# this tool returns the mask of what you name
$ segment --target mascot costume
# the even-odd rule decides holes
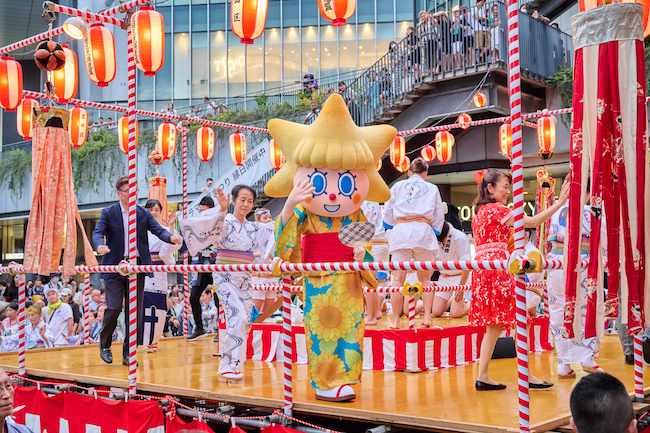
[[[389,200],[389,189],[377,171],[377,163],[395,137],[397,130],[387,125],[360,127],[355,125],[341,96],[335,93],[327,99],[317,120],[309,126],[277,119],[270,120],[268,128],[286,157],[286,162],[279,171],[265,186],[265,193],[272,197],[288,197],[276,227],[276,255],[283,260],[294,262],[344,262],[373,259],[366,247],[374,232],[374,227],[366,221],[360,208],[364,200],[383,202]],[[305,297],[304,320],[307,343],[309,377],[318,399],[328,401],[349,401],[356,397],[351,385],[360,382],[362,367],[362,349],[364,332],[363,315],[364,310],[363,286],[376,287],[376,282],[371,272],[312,272],[304,274],[304,289]]]

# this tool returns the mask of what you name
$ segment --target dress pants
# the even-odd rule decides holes
[[[202,309],[200,301],[200,296],[207,287],[208,285],[213,284],[213,278],[211,273],[198,273],[196,278],[192,282],[190,294],[190,303],[195,326],[195,332],[204,331],[202,317]],[[204,259],[199,263],[204,264],[213,264],[216,262],[211,259]],[[218,312],[218,297],[214,295],[215,304]]]
[[[116,274],[104,280],[106,288],[105,295],[107,307],[105,311],[100,338],[100,349],[106,349],[111,347],[113,333],[117,325],[118,316],[122,310],[123,306],[126,306],[124,315],[125,325],[125,332],[123,348],[123,358],[128,358],[129,332],[128,295],[128,277]],[[142,345],[143,337],[143,320],[144,316],[143,305],[144,281],[145,274],[138,274],[137,281],[137,343]]]

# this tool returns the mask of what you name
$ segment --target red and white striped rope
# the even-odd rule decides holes
[[[26,282],[25,278],[22,274],[18,279],[18,338],[19,342],[18,351],[18,371],[19,375],[24,376],[26,373],[26,361],[25,357],[26,347],[26,333],[25,329],[26,325],[26,302],[27,298],[26,293]]]
[[[150,4],[152,0],[133,0],[108,9],[106,9],[100,12],[100,15],[109,16],[114,15],[120,13],[124,13],[136,7],[141,5]]]
[[[470,284],[458,285],[441,285],[437,283],[433,283],[423,287],[423,293],[442,293],[449,292],[466,291],[471,289]],[[376,288],[364,287],[364,293],[380,293],[384,294],[393,293],[400,293],[403,291],[403,287],[397,286],[380,286]],[[270,283],[268,284],[252,285],[252,289],[257,291],[272,292],[281,292],[286,285],[279,283]],[[534,283],[527,283],[525,288],[530,289],[539,288],[541,289],[546,287],[546,282],[536,282]],[[290,293],[301,293],[303,290],[303,286],[297,285],[288,285]]]
[[[283,333],[282,337],[283,367],[283,394],[284,402],[283,411],[286,416],[292,416],[293,398],[292,351],[292,334],[291,311],[291,292],[288,284],[283,284],[282,293],[282,307],[281,311],[282,315]]]
[[[633,346],[634,368],[634,399],[641,402],[644,398],[644,383],[643,352],[641,331],[633,336]]]
[[[121,20],[112,16],[97,14],[86,10],[82,10],[50,2],[46,2],[46,6],[50,11],[62,14],[81,18],[90,24],[97,23],[115,25],[121,28],[124,26],[124,22]]]
[[[83,318],[84,340],[85,344],[92,344],[90,322],[91,311],[90,313],[90,274],[85,274],[84,279],[84,288],[82,293],[83,301],[83,305],[84,313]]]
[[[137,188],[137,160],[136,137],[136,66],[134,48],[134,38],[132,24],[127,26],[127,88],[128,110],[127,114],[128,130],[128,174],[129,182],[128,205],[128,255],[130,264],[135,265],[137,261]],[[128,280],[128,333],[129,337],[128,356],[128,386],[130,394],[135,394],[137,381],[137,361],[136,357],[137,351],[137,274],[130,274]]]
[[[50,39],[64,33],[63,27],[57,27],[50,30],[32,36],[22,40],[0,48],[0,55],[6,54],[42,41]]]
[[[183,216],[185,219],[187,216],[187,208],[189,204],[189,199],[187,177],[188,173],[187,158],[187,152],[188,140],[187,142],[188,129],[182,126],[181,127],[181,150],[182,168],[181,172],[182,190]],[[183,275],[184,305],[184,310],[183,314],[184,318],[183,332],[185,336],[189,335],[189,321],[191,305],[190,300],[189,273],[184,270]],[[186,266],[189,261],[187,250],[183,254],[183,262]],[[195,324],[195,327],[199,326],[201,324]]]

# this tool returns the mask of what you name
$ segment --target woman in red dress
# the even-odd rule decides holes
[[[507,385],[499,384],[488,377],[488,366],[494,350],[497,339],[503,329],[515,325],[515,288],[514,277],[506,270],[481,270],[473,272],[471,288],[473,292],[469,318],[472,325],[486,327],[480,350],[479,367],[479,374],[475,383],[475,388],[480,391],[505,389]],[[477,210],[472,222],[473,234],[476,247],[476,260],[507,260],[509,256],[509,244],[511,239],[513,221],[511,211],[507,206],[511,185],[510,176],[503,172],[491,169],[486,173],[478,187],[479,193],[476,203]],[[568,198],[568,182],[565,181],[558,200],[550,207],[532,217],[524,216],[524,226],[533,228],[552,216]],[[552,384],[529,376],[530,389],[549,388]]]

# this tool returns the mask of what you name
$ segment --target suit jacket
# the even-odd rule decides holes
[[[103,209],[99,220],[93,233],[93,242],[96,248],[102,245],[106,245],[110,249],[109,253],[101,257],[101,265],[116,265],[128,255],[128,246],[124,246],[124,231],[121,205],[118,203]],[[151,264],[151,258],[149,248],[147,232],[150,232],[166,243],[171,243],[171,234],[158,223],[148,210],[138,205],[136,217],[137,225],[137,246],[139,258],[138,263],[144,265]],[[120,274],[110,273],[106,273],[101,276],[106,279],[115,278]]]

